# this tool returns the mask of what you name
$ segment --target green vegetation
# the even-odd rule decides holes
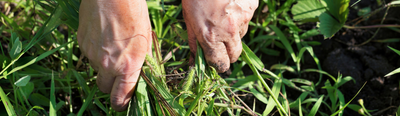
[[[114,112],[109,103],[109,95],[99,91],[96,84],[96,74],[87,61],[80,53],[76,38],[76,31],[79,23],[78,18],[79,0],[20,0],[11,0],[4,3],[4,9],[9,9],[9,11],[1,13],[2,24],[0,28],[2,33],[0,60],[1,65],[0,80],[0,100],[4,105],[5,113],[0,115],[82,115],[86,114],[95,115],[178,115],[220,115],[224,113],[231,115],[266,115],[277,112],[281,115],[343,115],[344,108],[349,108],[361,114],[369,115],[375,110],[367,110],[361,101],[359,105],[349,103],[355,98],[347,100],[339,89],[342,85],[352,80],[352,77],[333,76],[322,70],[320,62],[313,50],[313,45],[321,45],[316,41],[310,41],[305,39],[321,34],[326,37],[331,37],[345,25],[349,11],[349,0],[288,0],[284,2],[276,0],[263,0],[256,11],[248,33],[248,42],[243,42],[243,51],[238,61],[233,64],[231,75],[227,78],[223,78],[211,67],[206,64],[201,48],[198,47],[194,67],[188,67],[188,61],[190,52],[187,40],[187,33],[182,24],[182,20],[177,18],[180,14],[182,9],[181,5],[163,5],[171,0],[163,0],[147,1],[155,38],[153,42],[153,57],[147,56],[143,71],[127,112]],[[260,57],[279,56],[285,58],[283,62],[266,68]],[[316,68],[302,69],[301,65],[304,60],[304,56],[309,54],[315,62]],[[319,29],[301,30],[298,25],[310,22],[319,22]],[[302,73],[319,73],[319,80],[315,82],[302,78]],[[303,93],[296,99],[288,99],[288,87]],[[239,97],[238,93],[245,94],[251,94],[255,97],[254,101],[246,102]],[[266,108],[261,111],[256,111],[256,105],[263,104]],[[318,93],[317,89],[325,89],[327,94]],[[288,73],[293,74],[298,77],[284,77]],[[267,13],[263,13],[264,6],[269,8]],[[245,72],[248,65],[250,72]],[[396,0],[392,5],[400,3]],[[267,46],[276,46],[276,48],[271,48]],[[253,106],[246,105],[253,102]],[[398,55],[400,51],[394,50]],[[323,106],[325,110],[320,110]],[[294,15],[292,18],[290,12]]]

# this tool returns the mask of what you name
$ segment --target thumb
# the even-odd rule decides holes
[[[139,75],[141,70],[140,69],[130,74],[129,74],[118,76],[115,79],[112,89],[110,97],[111,104],[112,108],[116,111],[122,111],[126,110],[128,105],[129,101],[131,98],[136,87],[137,81],[138,83]]]

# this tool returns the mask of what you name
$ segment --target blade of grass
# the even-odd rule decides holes
[[[46,52],[33,59],[29,62],[21,66],[19,66],[15,68],[14,68],[8,73],[6,75],[0,76],[0,80],[2,78],[4,78],[10,74],[11,74],[26,67],[39,61],[52,54],[62,48],[66,46],[67,45],[69,44],[67,43],[64,44],[56,48]],[[2,73],[1,71],[0,74],[1,74],[6,70],[8,66],[4,69],[3,69]],[[19,57],[23,56],[22,55],[21,53]],[[16,60],[13,60],[14,63]],[[9,64],[10,67],[10,64],[14,64],[12,63]]]
[[[84,112],[89,105],[93,103],[92,100],[95,94],[96,93],[97,93],[98,88],[95,84],[90,91],[89,95],[86,97],[85,101],[77,114],[77,116],[82,116]]]
[[[277,99],[277,98],[273,93],[269,87],[263,79],[259,72],[258,72],[256,68],[253,64],[252,60],[250,60],[249,56],[245,53],[249,53],[252,51],[244,51],[247,49],[243,49],[243,51],[241,55],[242,59],[244,59],[250,67],[255,75],[257,75],[257,76],[259,80],[262,84],[267,90],[270,95],[271,93],[271,96],[277,105],[279,110],[283,112],[285,114],[283,115],[288,115],[285,111],[284,109]],[[242,46],[244,46],[243,48],[247,45],[242,42]],[[256,56],[255,58],[259,60]],[[273,76],[275,75],[270,75]],[[252,58],[254,58],[253,56]]]
[[[170,114],[170,115],[175,116],[181,115],[185,113],[185,110],[182,108],[181,108],[179,104],[175,102],[173,102],[174,97],[171,95],[169,93],[166,89],[161,86],[154,86],[154,85],[150,80],[144,73],[142,70],[140,75],[142,76],[142,77],[146,82],[148,86],[152,89],[158,100],[160,100],[163,106],[167,109]],[[173,103],[174,108],[173,110],[172,106],[169,104],[172,103]],[[166,99],[167,99],[171,102],[169,103],[169,101],[168,103]],[[158,85],[159,82],[157,82],[155,83]],[[157,81],[156,79],[155,81]],[[179,111],[179,115],[178,113]]]
[[[325,96],[323,94],[317,101],[312,108],[309,114],[307,115],[310,116],[315,116],[320,106],[323,99],[321,99]]]
[[[54,75],[52,75],[51,79],[51,83],[50,98],[50,104],[49,115],[52,116],[57,116],[55,106],[56,108],[55,94],[55,90],[54,79]]]
[[[17,116],[13,107],[7,96],[4,92],[1,86],[0,87],[0,96],[1,100],[3,103],[8,115],[11,116]]]
[[[292,58],[294,62],[297,62],[297,58],[296,55],[293,50],[289,42],[283,33],[280,29],[273,25],[268,26],[276,33],[279,38],[279,39],[288,51]]]
[[[12,65],[26,52],[37,43],[41,40],[47,35],[49,34],[55,29],[56,25],[60,24],[59,20],[58,20],[62,12],[62,11],[60,8],[59,10],[55,9],[51,14],[48,19],[45,23],[39,30],[37,33],[28,44],[20,54],[8,64],[8,66],[4,68],[3,69],[0,73],[1,75],[5,71]],[[47,56],[51,54],[56,51],[54,48],[50,54],[47,54],[45,53],[49,53],[49,51],[44,53],[39,56],[38,55],[38,59],[42,59]],[[13,74],[13,70],[14,72],[23,68],[24,67],[29,66],[25,64],[23,67],[19,66],[21,67],[12,68],[14,69],[8,73],[9,74]],[[3,14],[3,13],[0,13],[1,16],[9,22],[13,21],[9,19]],[[4,77],[8,75],[4,75],[0,77],[0,79]],[[29,62],[29,65],[34,63],[36,62]],[[59,50],[61,46],[57,48],[55,49]],[[43,58],[40,57],[42,56]]]
[[[214,103],[215,99],[214,97],[208,105],[207,112],[206,116],[207,115],[215,115],[213,111]]]
[[[360,89],[354,97],[353,95],[353,98],[340,109],[334,113],[332,114],[331,115],[331,116],[335,116],[336,115],[343,110],[344,110],[344,107],[345,109],[347,105],[349,105],[352,100],[359,94],[362,89],[366,84],[367,83],[366,81]]]

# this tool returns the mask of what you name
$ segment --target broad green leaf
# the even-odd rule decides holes
[[[31,76],[29,75],[25,75],[27,76],[22,77],[15,82],[14,84],[18,87],[22,87],[27,85],[31,78]]]
[[[294,20],[308,20],[306,19],[317,22],[317,17],[326,10],[324,5],[319,1],[321,0],[300,0],[296,3],[298,4],[293,5],[291,11],[294,16],[293,17]]]
[[[339,22],[333,17],[327,13],[322,13],[319,18],[320,21],[319,28],[321,32],[321,34],[323,34],[325,38],[327,38],[331,37],[343,27],[344,23],[341,23]]]
[[[24,86],[20,87],[20,88],[25,96],[25,97],[29,98],[30,94],[33,92],[34,88],[34,83],[30,82],[29,82],[25,85],[27,86]]]
[[[47,97],[46,97],[41,94],[37,93],[33,93],[30,98],[29,98],[32,103],[32,104],[36,105],[47,106],[48,108],[50,101]]]
[[[15,59],[20,54],[22,50],[22,45],[21,40],[20,42],[18,37],[16,37],[16,38],[9,53],[11,58],[11,59]],[[14,35],[15,38],[16,34],[15,33],[11,34]]]
[[[350,0],[323,0],[326,2],[327,6],[327,10],[328,10],[327,12],[333,16],[333,18],[337,19],[340,23],[345,23],[345,22],[347,18],[347,16],[349,12],[349,4]]]

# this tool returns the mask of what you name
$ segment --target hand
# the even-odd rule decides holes
[[[197,48],[196,41],[197,40],[203,49],[206,60],[209,65],[214,67],[217,71],[221,73],[226,71],[229,69],[230,63],[236,62],[241,53],[242,49],[241,39],[246,33],[248,28],[248,24],[252,17],[254,12],[258,6],[258,0],[182,0],[183,14],[187,28],[188,32],[189,42],[190,49],[192,53],[196,53]]]
[[[144,0],[82,0],[79,16],[78,41],[81,51],[89,60],[90,64],[98,73],[96,82],[100,90],[105,93],[111,93],[110,98],[112,108],[117,111],[124,111],[126,108],[132,95],[138,79],[146,54],[151,52],[151,28],[146,1]]]

